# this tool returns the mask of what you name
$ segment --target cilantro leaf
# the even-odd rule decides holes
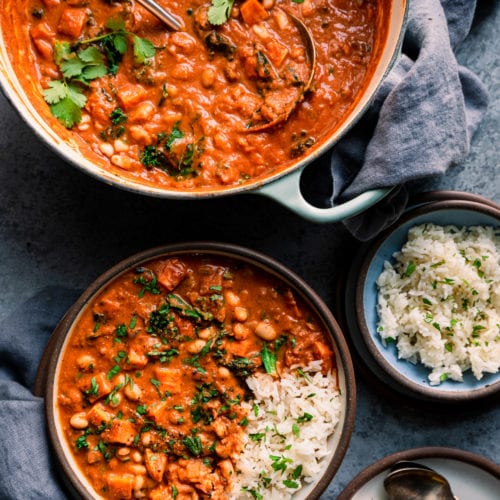
[[[80,110],[86,103],[86,98],[79,88],[73,85],[60,80],[49,81],[49,87],[43,91],[43,96],[47,103],[51,105],[51,110],[56,118],[60,119],[63,123],[77,123],[81,114]]]
[[[208,20],[211,24],[216,25],[220,25],[227,21],[230,15],[233,5],[234,0],[212,0],[211,5],[208,11]]]
[[[104,64],[104,59],[103,55],[96,46],[90,46],[83,50],[78,53],[79,59],[84,62],[90,64]]]
[[[81,61],[79,57],[74,57],[64,61],[60,64],[60,68],[64,77],[70,79],[81,74],[85,66],[85,62]]]
[[[67,86],[64,81],[58,80],[53,80],[48,83],[48,88],[43,91],[43,95],[45,100],[48,104],[54,104],[58,102],[68,96],[68,90]]]
[[[44,99],[49,105],[52,113],[66,128],[71,128],[81,121],[81,110],[85,105],[87,100],[82,85],[88,86],[91,81],[109,74],[114,75],[118,72],[118,66],[127,50],[128,46],[128,40],[132,40],[135,63],[144,63],[155,55],[156,50],[151,42],[125,30],[125,22],[121,19],[109,19],[105,25],[111,32],[71,44],[67,42],[56,42],[54,48],[54,60],[62,73],[63,79],[51,81],[43,92]]]
[[[133,45],[133,50],[135,62],[142,64],[153,57],[154,57],[156,50],[154,46],[151,41],[139,37],[136,35],[132,35]]]
[[[125,23],[123,19],[119,18],[115,18],[115,19],[111,18],[106,21],[106,27],[111,30],[114,31],[124,31],[125,29]]]

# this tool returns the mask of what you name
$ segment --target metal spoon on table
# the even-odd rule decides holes
[[[384,487],[390,500],[459,500],[453,494],[450,486],[447,480],[443,476],[432,469],[421,464],[405,461],[401,461],[394,465],[384,481]]]
[[[137,0],[137,2],[143,6],[147,10],[158,18],[166,24],[172,29],[177,31],[183,29],[184,25],[182,21],[165,9],[154,0]]]

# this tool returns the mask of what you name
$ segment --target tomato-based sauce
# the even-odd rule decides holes
[[[244,379],[256,373],[267,372],[278,380],[281,372],[320,360],[323,373],[335,371],[335,361],[327,334],[315,315],[285,283],[255,267],[226,258],[194,255],[153,260],[116,278],[93,299],[75,323],[62,355],[56,385],[59,420],[68,447],[83,474],[98,494],[106,498],[169,498],[188,499],[201,498],[224,499],[230,488],[236,459],[242,450],[242,436],[249,421],[241,403],[252,398]]]
[[[387,17],[388,2],[384,0],[248,0],[223,3],[228,9],[214,9],[208,0],[158,1],[184,22],[185,28],[173,32],[135,2],[94,0],[2,0],[2,31],[13,65],[26,92],[37,109],[61,137],[70,137],[90,160],[120,176],[169,190],[201,191],[241,185],[279,172],[319,146],[337,128],[351,108],[370,77],[383,45],[386,29],[381,20]],[[306,85],[311,68],[305,38],[288,12],[303,20],[314,36],[317,55],[314,80],[309,90]]]

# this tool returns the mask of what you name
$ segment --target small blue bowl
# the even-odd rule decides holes
[[[414,226],[426,223],[432,223],[443,226],[449,225],[464,226],[487,226],[500,227],[500,206],[490,202],[487,204],[461,199],[433,202],[416,206],[405,213],[398,222],[387,230],[372,243],[360,266],[355,292],[355,313],[360,335],[369,354],[381,370],[388,375],[400,391],[402,390],[419,399],[447,403],[457,403],[490,397],[495,393],[500,391],[500,372],[493,374],[486,374],[478,381],[469,370],[464,373],[462,382],[447,380],[436,386],[431,386],[428,381],[429,369],[422,364],[414,364],[406,360],[399,359],[395,343],[384,346],[377,330],[379,319],[377,311],[378,290],[376,282],[383,269],[385,261],[393,261],[393,254],[401,249],[407,238],[408,230]]]

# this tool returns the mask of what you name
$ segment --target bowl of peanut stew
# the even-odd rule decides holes
[[[406,15],[406,0],[261,0],[182,0],[159,3],[170,10],[185,26],[174,32],[137,3],[94,0],[0,0],[0,85],[8,99],[40,138],[72,165],[110,184],[147,195],[172,198],[199,198],[252,191],[276,198],[304,216],[317,220],[339,220],[363,210],[386,195],[385,189],[367,192],[343,205],[317,212],[302,198],[298,184],[302,169],[329,149],[360,116],[397,57]],[[289,184],[297,185],[296,201],[289,199]],[[312,52],[301,23],[314,39]]]
[[[217,243],[187,243],[152,249],[121,262],[98,278],[82,295],[56,328],[40,366],[39,379],[45,387],[46,409],[50,439],[70,488],[83,498],[172,498],[185,499],[318,498],[334,477],[346,451],[354,425],[355,380],[350,356],[342,332],[329,310],[314,291],[291,271],[269,257],[245,248]]]

